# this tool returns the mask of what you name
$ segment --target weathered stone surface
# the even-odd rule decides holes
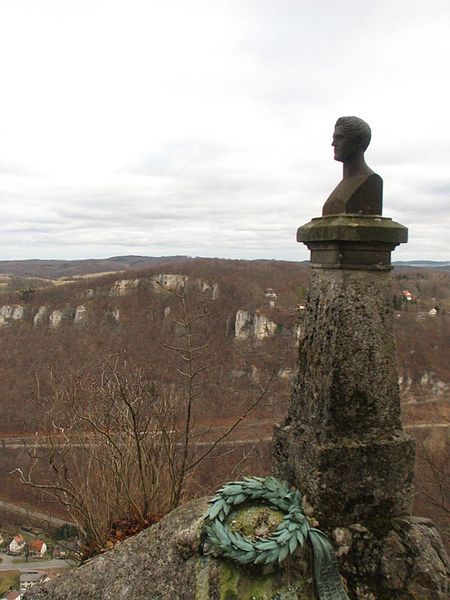
[[[318,268],[338,268],[376,270],[391,270],[391,253],[398,244],[406,242],[408,233],[407,228],[389,218],[378,216],[333,215],[320,218],[315,218],[297,230],[297,240],[305,243],[311,251],[311,265]]]
[[[341,526],[360,520],[405,514],[410,510],[414,455],[414,443],[401,429],[398,381],[394,360],[390,282],[388,273],[345,270],[322,270],[313,271],[303,322],[304,326],[299,355],[299,370],[287,419],[275,432],[275,451],[274,466],[276,475],[287,479],[307,496],[322,527]]]
[[[357,523],[347,528],[341,528],[333,530],[333,538],[337,548],[337,555],[341,573],[348,581],[351,600],[446,600],[450,591],[449,583],[450,569],[449,561],[439,536],[431,521],[415,517],[405,517],[388,520],[380,520],[369,528]]]
[[[75,316],[75,311],[72,307],[68,306],[62,309],[56,309],[51,312],[49,316],[49,325],[51,329],[56,329],[62,324],[63,320],[73,320]]]
[[[253,328],[253,320],[252,316],[249,312],[242,310],[238,310],[235,317],[235,322],[234,327],[235,333],[235,337],[240,340],[245,340],[252,336]]]
[[[206,498],[192,502],[172,512],[158,524],[124,542],[114,549],[96,558],[49,583],[35,587],[24,595],[26,600],[123,600],[215,600],[282,600],[314,600],[308,554],[298,556],[283,568],[268,573],[259,568],[241,568],[230,562],[202,555],[202,525],[207,506]]]

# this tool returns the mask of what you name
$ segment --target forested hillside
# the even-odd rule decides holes
[[[199,362],[205,369],[193,420],[198,430],[222,427],[239,417],[270,379],[270,391],[237,432],[235,438],[270,439],[272,423],[281,420],[288,404],[307,294],[309,270],[305,264],[276,261],[242,261],[211,259],[172,260],[121,272],[32,287],[20,279],[18,289],[5,289],[0,296],[1,381],[0,386],[0,429],[5,442],[49,427],[42,403],[51,396],[51,378],[68,381],[75,376],[94,382],[100,378],[104,364],[113,362],[125,369],[139,367],[163,385],[184,385],[178,370],[184,365],[180,353],[166,346],[178,347],[183,333],[178,321],[183,315],[183,296],[189,312],[207,315],[193,325],[193,339],[200,345],[207,345]],[[449,341],[450,327],[450,273],[445,270],[402,267],[393,270],[393,301],[400,381],[405,426],[419,438],[421,457],[427,451],[432,459],[446,459],[450,389]],[[0,495],[11,498],[14,485],[9,477],[4,479]],[[14,467],[14,454],[8,454],[3,469]],[[429,471],[424,457],[420,464],[424,473]],[[422,513],[428,502],[424,496],[421,508]]]

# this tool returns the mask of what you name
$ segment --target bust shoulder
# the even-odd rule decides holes
[[[383,182],[381,177],[375,173],[372,172],[368,174],[359,175],[342,179],[338,185],[331,193],[323,207],[322,216],[337,214],[359,214],[382,215],[382,196]]]

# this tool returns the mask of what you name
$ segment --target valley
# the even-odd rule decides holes
[[[270,467],[270,445],[272,425],[282,419],[288,404],[302,329],[302,312],[307,301],[308,267],[301,263],[274,261],[247,261],[174,257],[143,261],[143,257],[118,257],[104,261],[81,261],[84,265],[44,265],[39,261],[17,261],[9,274],[5,262],[0,265],[6,285],[0,294],[0,339],[1,343],[0,428],[1,459],[0,500],[64,518],[63,512],[20,484],[15,469],[27,463],[24,441],[33,442],[51,428],[47,411],[56,383],[75,377],[91,383],[97,381],[108,363],[142,370],[165,386],[182,386],[180,355],[175,350],[182,334],[179,323],[183,297],[189,309],[205,315],[195,327],[195,340],[206,347],[199,362],[205,371],[193,411],[196,451],[218,439],[246,410],[268,384],[267,395],[213,452],[216,458],[201,466],[189,486],[192,496],[210,491],[216,483],[244,473],[266,474]],[[444,528],[448,509],[442,496],[448,450],[450,383],[449,347],[450,329],[450,270],[402,266],[393,270],[393,300],[400,388],[404,426],[417,439],[416,513],[431,516]],[[42,284],[32,287],[37,276]]]

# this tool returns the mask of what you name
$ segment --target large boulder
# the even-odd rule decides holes
[[[93,559],[51,582],[37,586],[24,595],[25,600],[119,600],[132,598],[136,600],[249,600],[256,598],[260,600],[311,600],[315,598],[307,550],[296,555],[289,563],[287,559],[281,568],[239,567],[231,562],[204,555],[202,551],[203,539],[203,521],[207,506],[207,499],[199,499],[191,502],[173,511],[157,524],[122,543],[114,549]]]

